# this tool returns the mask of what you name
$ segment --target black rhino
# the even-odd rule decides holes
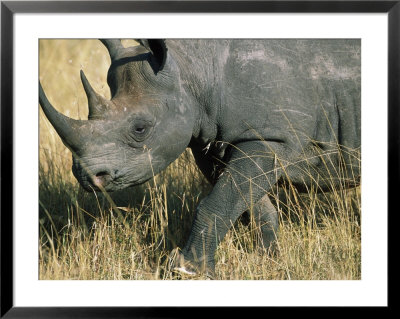
[[[252,209],[262,230],[264,247],[268,248],[276,238],[277,224],[277,213],[267,194],[271,187],[288,179],[299,189],[305,189],[314,183],[320,191],[329,190],[333,180],[343,184],[343,175],[348,177],[350,187],[360,175],[357,155],[360,148],[360,85],[360,40],[350,39],[199,40],[138,40],[140,46],[124,48],[119,40],[100,40],[107,48],[112,60],[107,79],[112,98],[107,100],[95,92],[81,71],[81,79],[88,98],[89,116],[87,121],[75,120],[61,114],[52,107],[40,84],[39,99],[41,107],[65,144],[73,152],[73,173],[85,189],[110,192],[143,183],[165,168],[187,148],[191,148],[198,166],[213,186],[212,192],[198,205],[190,236],[176,263],[176,268],[187,273],[201,271],[214,272],[214,251],[234,221],[254,203]]]

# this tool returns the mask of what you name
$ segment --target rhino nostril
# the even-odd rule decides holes
[[[98,173],[94,176],[99,177],[106,177],[110,175],[108,172],[104,171]]]
[[[111,175],[106,171],[102,171],[97,173],[96,174],[92,179],[93,185],[100,188],[107,186],[107,185],[111,180]]]

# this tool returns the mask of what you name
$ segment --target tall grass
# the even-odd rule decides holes
[[[188,236],[196,205],[211,189],[195,165],[191,152],[187,151],[165,171],[146,184],[111,194],[111,200],[102,194],[88,193],[80,189],[71,172],[71,156],[41,111],[40,116],[39,224],[39,247],[40,279],[109,279],[113,280],[138,279],[206,279],[200,275],[196,277],[186,277],[175,273],[170,269],[171,255],[175,247],[183,247]],[[300,194],[290,185],[286,189],[274,190],[270,194],[279,210],[279,232],[276,255],[265,254],[257,244],[259,229],[252,219],[247,223],[237,222],[218,248],[216,256],[216,279],[300,279],[311,280],[334,279],[361,279],[361,267],[360,188],[350,189],[335,186],[329,194],[319,193],[311,189],[306,194]],[[96,40],[41,40],[40,45],[40,80],[50,100],[56,108],[66,115],[79,119],[87,118],[87,102],[79,77],[79,70],[83,69],[95,89],[104,96],[110,97],[106,82],[107,70],[110,62],[106,49]]]

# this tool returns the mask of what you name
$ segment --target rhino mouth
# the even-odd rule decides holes
[[[83,188],[84,189],[89,192],[112,192],[121,190],[127,188],[136,186],[144,183],[151,179],[144,176],[139,177],[134,179],[134,181],[128,179],[128,176],[122,174],[118,174],[118,170],[112,174],[105,170],[99,172],[95,174],[90,174],[86,172],[80,167],[77,165],[73,165],[72,170],[75,177]]]
[[[109,175],[103,174],[105,175],[97,175],[93,176],[87,175],[82,176],[76,175],[75,176],[78,181],[83,188],[84,189],[89,192],[112,192],[120,190],[127,187],[117,183]]]
[[[94,169],[94,168],[90,169],[88,168],[84,169],[80,164],[78,159],[73,158],[73,162],[72,169],[73,174],[80,184],[85,190],[89,192],[98,191],[114,191],[115,174],[111,174],[109,170]]]

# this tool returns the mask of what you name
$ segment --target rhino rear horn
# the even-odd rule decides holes
[[[104,44],[108,51],[110,56],[111,60],[112,63],[123,59],[128,59],[139,56],[143,54],[148,54],[150,50],[149,50],[142,46],[138,46],[128,47],[126,48],[122,45],[121,40],[117,39],[100,39],[100,41]]]
[[[72,119],[58,112],[51,104],[48,100],[39,81],[39,102],[46,116],[57,132],[63,141],[66,146],[72,150],[70,151],[75,151],[79,149],[83,142],[83,136],[80,132],[86,121]]]
[[[119,39],[100,39],[100,40],[106,47],[109,53],[111,60],[114,61],[118,60],[120,58],[121,54],[124,50],[125,49]]]
[[[112,62],[122,59],[137,56],[141,54],[150,53],[150,61],[149,61],[154,72],[156,74],[163,69],[166,61],[167,55],[167,47],[164,39],[134,39],[141,45],[139,46],[124,48],[120,40],[114,39],[99,39],[107,48],[111,58]]]
[[[83,71],[81,69],[80,74],[82,83],[88,99],[89,117],[89,119],[93,119],[100,118],[102,117],[107,107],[108,101],[96,92],[92,87],[86,77]]]

